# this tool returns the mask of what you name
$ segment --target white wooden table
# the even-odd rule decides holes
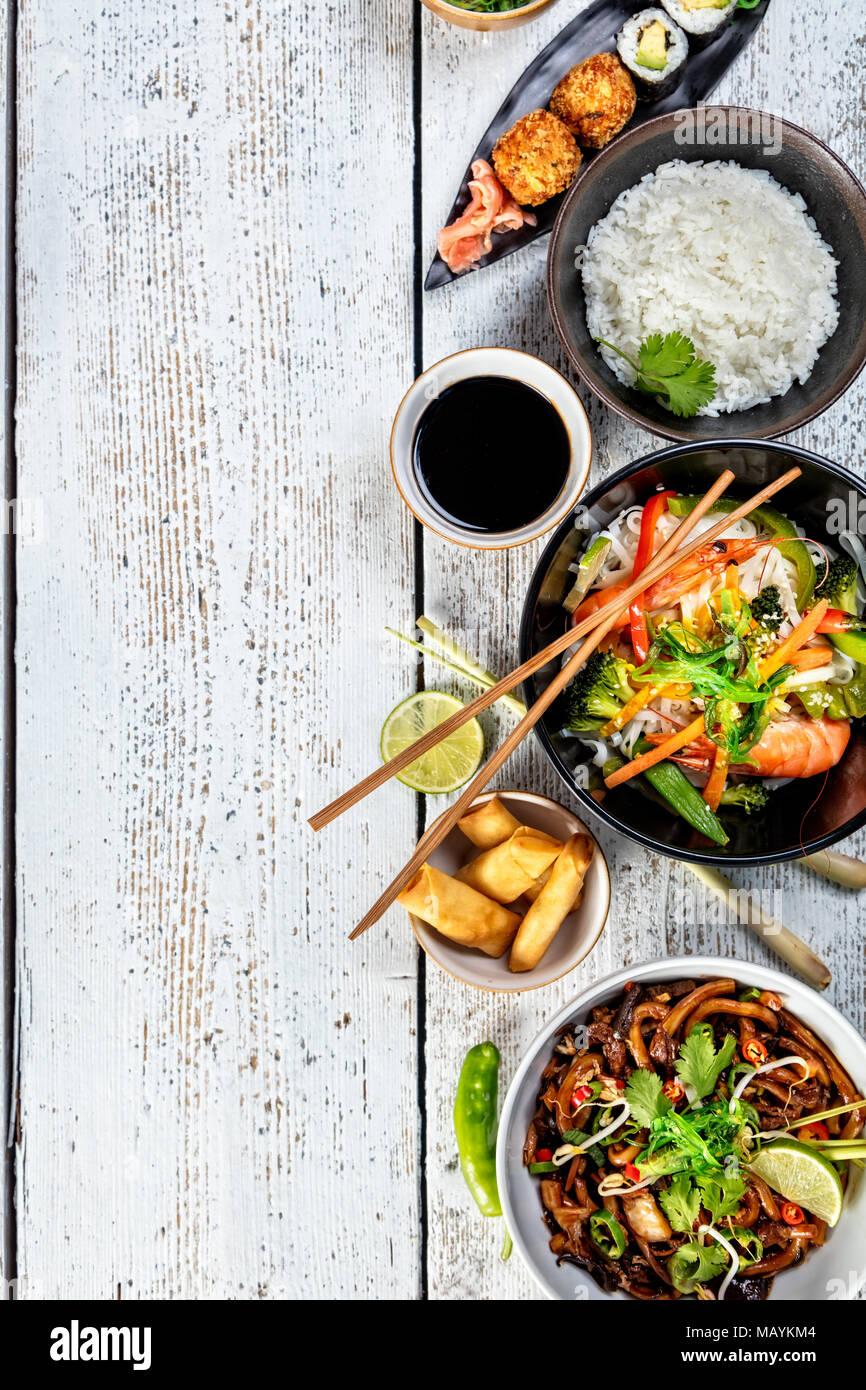
[[[392,484],[386,451],[391,415],[416,370],[457,349],[488,343],[522,347],[565,369],[547,317],[543,243],[430,296],[418,284],[471,147],[521,68],[580,7],[564,0],[530,26],[490,37],[447,27],[409,0],[297,5],[278,0],[158,0],[107,8],[101,0],[20,0],[18,41],[17,492],[42,517],[41,535],[17,542],[17,872],[15,959],[13,1142],[15,1220],[10,1229],[22,1297],[239,1297],[511,1298],[536,1296],[518,1260],[498,1263],[499,1229],[477,1217],[456,1165],[449,1110],[464,1049],[489,1036],[501,1047],[505,1079],[539,1026],[577,989],[623,962],[699,950],[773,960],[742,928],[696,917],[682,868],[598,829],[615,878],[612,918],[595,953],[562,984],[517,998],[471,992],[424,962],[399,910],[353,946],[346,933],[414,846],[421,812],[411,791],[394,783],[317,838],[305,818],[375,764],[383,716],[416,685],[413,657],[383,634],[427,611],[500,669],[514,660],[522,599],[541,545],[481,556],[419,534]],[[857,48],[866,41],[866,13],[842,0],[804,9],[779,1],[717,94],[807,124],[862,175],[866,167]],[[754,875],[788,925],[808,936],[833,969],[832,1000],[864,1028],[862,900],[790,865]],[[796,440],[860,470],[865,380]],[[594,479],[655,446],[584,395],[595,433]],[[532,742],[501,782],[564,794]]]

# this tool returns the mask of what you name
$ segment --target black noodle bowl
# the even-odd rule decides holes
[[[729,493],[742,501],[792,466],[800,466],[803,475],[773,497],[773,505],[804,528],[809,538],[838,550],[838,529],[856,529],[861,515],[866,528],[866,491],[860,479],[842,467],[805,450],[778,443],[733,439],[708,446],[681,445],[645,456],[617,472],[584,495],[577,512],[558,528],[542,554],[531,581],[523,612],[520,637],[520,661],[526,661],[566,629],[568,618],[561,601],[573,581],[568,566],[580,556],[589,538],[623,510],[644,501],[661,486],[687,494],[704,493],[725,466],[736,475]],[[765,813],[750,817],[731,808],[723,817],[729,841],[725,847],[713,845],[630,782],[593,796],[579,781],[586,779],[591,753],[579,739],[562,734],[556,723],[556,706],[535,730],[545,753],[575,797],[590,812],[650,850],[693,862],[743,864],[788,860],[833,844],[866,824],[866,737],[860,721],[854,722],[847,750],[828,776],[796,779],[774,792]],[[531,705],[560,668],[559,657],[524,683],[524,698]]]

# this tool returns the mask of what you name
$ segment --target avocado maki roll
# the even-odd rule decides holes
[[[685,34],[663,9],[648,8],[631,17],[623,26],[616,38],[618,54],[633,78],[641,100],[655,100],[674,91],[682,80],[689,46]]]
[[[720,34],[727,24],[737,6],[738,0],[661,0],[662,5],[672,19],[686,33],[691,51],[699,51]]]

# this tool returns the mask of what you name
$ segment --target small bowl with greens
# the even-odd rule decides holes
[[[866,1043],[821,995],[774,970],[711,957],[687,957],[625,968],[585,991],[563,1009],[536,1038],[510,1085],[499,1126],[497,1176],[503,1213],[515,1246],[542,1290],[553,1299],[597,1301],[606,1298],[672,1301],[683,1297],[729,1301],[855,1299],[866,1278],[866,1190],[861,1171],[866,1149]]]
[[[426,7],[439,17],[459,27],[484,31],[509,29],[528,22],[550,6],[556,0],[422,0]]]

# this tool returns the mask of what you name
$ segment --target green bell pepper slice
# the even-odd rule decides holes
[[[727,845],[729,838],[721,822],[698,791],[674,762],[663,761],[639,774],[649,784],[680,817],[718,845]],[[602,774],[606,777],[625,764],[625,759],[615,754],[605,762]],[[636,745],[635,752],[639,754],[650,749],[650,744],[642,740]]]

